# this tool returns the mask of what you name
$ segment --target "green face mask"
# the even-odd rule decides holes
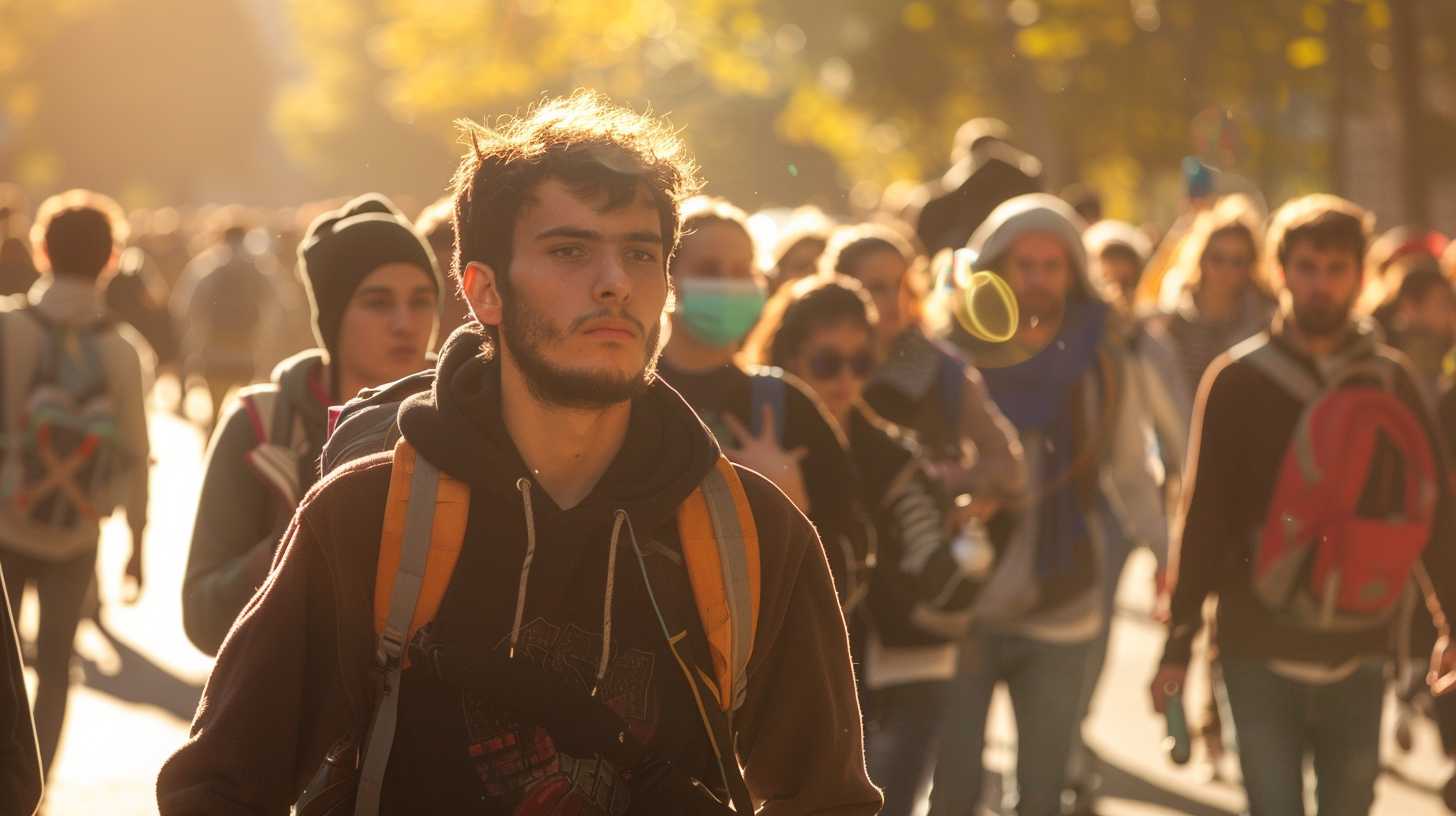
[[[715,348],[724,348],[734,345],[750,331],[759,318],[766,301],[766,293],[756,281],[740,279],[690,279],[677,281],[678,295],[676,312],[680,325],[702,343]]]

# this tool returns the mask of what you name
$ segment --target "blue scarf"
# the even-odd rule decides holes
[[[1080,400],[1073,399],[1077,385],[1097,362],[1099,345],[1106,325],[1108,306],[1097,301],[1070,305],[1060,333],[1044,349],[1022,363],[1002,368],[980,369],[995,403],[1023,436],[1035,431],[1043,442],[1036,451],[1028,447],[1026,457],[1039,456],[1043,488],[1049,480],[1058,480],[1054,489],[1041,495],[1039,505],[1031,511],[1038,513],[1037,573],[1042,579],[1063,575],[1073,567],[1075,550],[1088,538],[1088,523],[1076,492],[1076,480],[1065,476],[1076,460],[1077,424],[1081,410]]]

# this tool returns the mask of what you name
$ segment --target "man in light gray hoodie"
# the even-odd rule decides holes
[[[993,399],[1019,432],[1029,473],[1029,505],[1018,521],[978,601],[976,630],[964,646],[936,771],[932,815],[974,813],[982,793],[984,733],[992,692],[1003,681],[1009,687],[1018,726],[1017,806],[1020,816],[1058,814],[1069,754],[1080,724],[1085,690],[1107,632],[1111,601],[1102,577],[1133,546],[1146,545],[1158,553],[1166,552],[1166,526],[1160,492],[1161,472],[1144,410],[1143,380],[1133,374],[1122,321],[1089,281],[1078,216],[1062,201],[1044,194],[1019,196],[999,206],[972,236],[967,249],[975,254],[975,268],[993,272],[1010,285],[1020,309],[1015,337],[999,345],[966,335],[953,320],[947,330],[981,370]]]

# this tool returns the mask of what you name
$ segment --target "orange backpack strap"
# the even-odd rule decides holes
[[[462,547],[468,517],[470,489],[466,484],[442,473],[418,454],[403,438],[396,445],[381,535],[374,595],[374,620],[376,634],[408,644],[418,629],[435,618]]]
[[[378,665],[383,674],[383,686],[361,762],[354,814],[358,816],[377,816],[382,785],[397,726],[400,677],[408,659],[406,647],[418,629],[436,616],[461,549],[468,519],[469,487],[442,473],[402,439],[396,444],[382,529],[376,575],[374,618]]]
[[[742,484],[729,461],[721,456],[715,467],[679,509],[678,524],[684,558],[698,612],[707,637],[721,709],[731,713],[743,704],[747,689],[747,667],[753,648],[759,612],[761,587],[759,541],[756,528]]]

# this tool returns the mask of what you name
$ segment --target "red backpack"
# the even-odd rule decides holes
[[[1432,531],[1440,484],[1431,440],[1420,417],[1391,390],[1399,362],[1376,354],[1335,361],[1324,383],[1267,340],[1241,356],[1306,404],[1282,463],[1264,526],[1256,533],[1253,558],[1254,595],[1288,622],[1320,631],[1350,631],[1381,625],[1393,616]]]

